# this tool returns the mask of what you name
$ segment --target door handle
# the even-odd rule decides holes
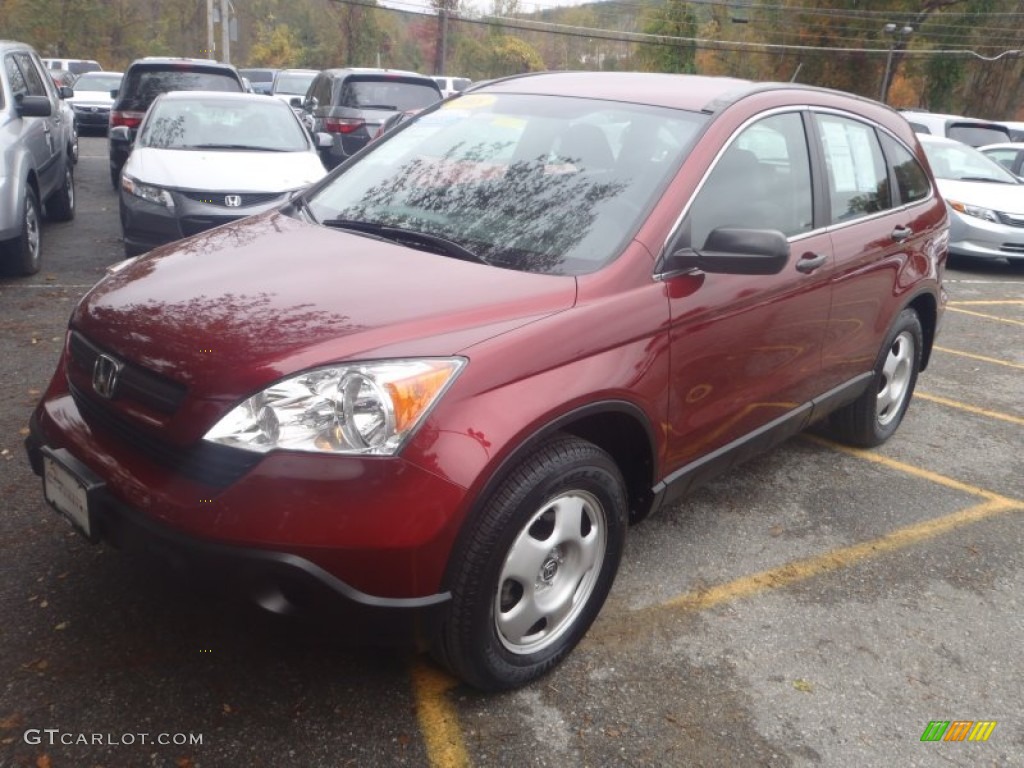
[[[894,241],[901,243],[910,238],[914,233],[912,229],[908,227],[898,226],[892,231],[891,236]]]
[[[796,265],[796,269],[802,273],[810,273],[822,266],[827,260],[827,254],[818,254],[809,252],[802,255]]]

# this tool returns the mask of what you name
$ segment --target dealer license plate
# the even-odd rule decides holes
[[[92,494],[103,485],[85,468],[63,449],[51,450],[45,448],[43,452],[44,468],[43,479],[44,495],[48,503],[68,520],[72,526],[90,540],[94,540],[91,503]]]

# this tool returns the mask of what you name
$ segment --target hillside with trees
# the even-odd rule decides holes
[[[1024,0],[861,0],[857,3],[811,0],[754,1],[614,0],[563,7],[495,0],[484,10],[452,0],[432,0],[425,10],[394,0],[394,8],[371,0],[231,0],[237,32],[229,57],[235,65],[285,67],[380,66],[481,79],[544,69],[669,71],[727,75],[762,80],[791,80],[850,91],[876,99],[884,94],[889,104],[970,114],[997,119],[1024,118]],[[32,43],[44,56],[95,58],[113,70],[143,55],[208,56],[206,0],[0,0],[0,35]]]

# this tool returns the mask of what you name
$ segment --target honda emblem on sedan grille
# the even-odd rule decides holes
[[[122,363],[105,354],[100,354],[96,359],[93,366],[92,383],[94,391],[99,395],[107,399],[112,399],[115,394]]]
[[[224,202],[227,207],[240,207],[242,200],[241,195],[236,195],[232,194],[224,196]]]

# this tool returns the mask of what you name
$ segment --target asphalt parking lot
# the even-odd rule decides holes
[[[84,138],[79,166],[77,220],[44,228],[44,269],[31,279],[0,277],[0,492],[0,767],[235,766],[873,766],[1024,765],[1024,656],[1024,610],[1024,277],[1000,264],[958,263],[948,274],[949,309],[931,362],[898,435],[878,451],[852,451],[812,435],[800,436],[630,530],[622,571],[596,625],[564,664],[543,680],[518,692],[486,697],[458,684],[420,655],[351,645],[341,629],[284,623],[174,581],[120,552],[84,543],[47,507],[21,447],[28,415],[53,371],[68,314],[77,298],[120,256],[116,198],[108,181],[105,139]],[[932,721],[987,723],[988,739],[921,741]]]

